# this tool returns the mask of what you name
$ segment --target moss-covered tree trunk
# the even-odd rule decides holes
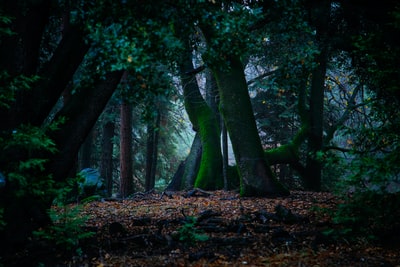
[[[231,57],[229,60],[229,69],[223,69],[214,66],[214,73],[218,84],[220,96],[220,109],[230,136],[241,179],[241,196],[260,196],[271,197],[285,195],[289,193],[275,178],[265,158],[255,121],[244,73],[244,69],[242,64],[238,57]]]
[[[292,169],[296,171],[303,178],[305,175],[305,169],[300,159],[300,148],[303,143],[307,140],[309,133],[309,112],[307,109],[307,91],[308,71],[305,70],[302,75],[298,78],[298,90],[297,106],[301,124],[300,128],[297,133],[293,137],[291,141],[286,144],[284,144],[276,148],[267,150],[265,152],[265,156],[269,164],[273,165],[276,164],[289,164]]]
[[[222,175],[222,158],[220,144],[220,130],[218,121],[215,114],[205,101],[200,92],[195,76],[192,74],[187,74],[193,70],[192,55],[192,51],[188,48],[183,54],[179,67],[180,67],[181,77],[184,94],[184,101],[186,110],[195,130],[200,136],[202,148],[202,155],[199,170],[193,186],[209,190],[222,188],[223,184]]]

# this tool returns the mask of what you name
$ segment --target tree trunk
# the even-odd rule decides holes
[[[228,190],[228,166],[229,159],[228,148],[228,137],[227,130],[226,128],[223,120],[221,120],[222,138],[222,146],[223,166],[223,174],[224,186],[224,190]]]
[[[317,153],[323,150],[323,112],[324,90],[326,67],[326,57],[324,52],[319,58],[320,65],[318,67],[313,73],[310,97],[310,129],[308,139],[307,157],[306,161],[305,174],[303,178],[305,189],[315,191],[320,191],[321,187],[322,169],[322,164],[317,157]]]
[[[58,151],[55,155],[48,155],[49,161],[46,167],[46,174],[52,174],[56,183],[65,181],[69,172],[74,166],[76,157],[80,146],[101,113],[108,100],[117,86],[121,77],[121,73],[116,72],[107,75],[108,80],[100,80],[98,84],[86,90],[80,90],[77,94],[73,95],[70,99],[57,115],[56,119],[60,116],[67,119],[65,123],[60,125],[58,130],[53,134],[52,138],[57,145]],[[47,211],[51,204],[51,196],[46,196],[42,198],[33,198],[28,195],[24,195],[23,197],[14,199],[10,201],[5,202],[1,199],[5,213],[4,217],[7,222],[5,229],[2,233],[2,242],[6,242],[9,250],[15,248],[14,245],[21,245],[31,233],[34,230],[50,222],[47,215]],[[3,194],[14,195],[13,188],[8,188]],[[81,99],[90,99],[90,102],[82,102]]]
[[[43,34],[50,15],[51,3],[50,1],[36,1],[36,3],[24,1],[2,1],[0,8],[3,14],[11,16],[13,21],[10,25],[11,30],[17,34],[11,35],[2,34],[2,40],[0,44],[0,66],[3,68],[8,70],[8,74],[13,75],[32,75],[37,74],[39,63],[39,52]]]
[[[218,67],[214,67],[214,72],[218,84],[220,95],[220,109],[230,136],[241,179],[241,196],[261,196],[272,197],[286,195],[289,193],[275,178],[265,158],[255,121],[244,73],[244,69],[239,59],[234,56],[229,59],[229,69],[223,70]]]
[[[165,190],[166,191],[180,191],[181,189],[181,184],[183,180],[184,172],[186,162],[184,159],[179,165],[172,179],[169,183]]]
[[[64,36],[53,55],[51,59],[46,65],[42,73],[38,74],[42,77],[34,86],[31,90],[21,90],[18,94],[15,103],[9,110],[5,111],[8,116],[4,116],[4,122],[0,125],[0,129],[14,129],[22,123],[28,123],[32,125],[39,126],[43,123],[56,103],[72,77],[90,47],[85,43],[82,31],[76,28],[71,28]]]
[[[147,192],[153,189],[155,185],[155,181],[156,171],[158,156],[158,142],[160,118],[160,110],[157,110],[157,114],[156,118],[152,118],[152,120],[148,122],[147,131],[148,134],[147,139],[146,165],[145,189]]]
[[[72,95],[66,106],[65,105],[57,115],[55,119],[66,117],[66,122],[60,126],[60,128],[52,137],[55,142],[58,146],[59,152],[50,158],[48,169],[53,175],[56,182],[64,181],[75,162],[75,158],[78,152],[80,147],[88,134],[95,124],[98,118],[120,82],[122,75],[122,71],[116,71],[107,74],[102,80],[100,77],[96,84],[87,88],[80,90],[76,94]],[[90,101],[82,101],[82,99],[90,99]]]
[[[79,153],[79,168],[77,169],[81,170],[85,168],[93,168],[93,156],[94,136],[94,129],[92,129],[89,133],[81,147]]]
[[[304,180],[304,185],[306,189],[314,191],[321,191],[322,168],[322,164],[317,157],[317,152],[322,151],[323,149],[323,128],[324,98],[325,80],[327,64],[329,54],[328,47],[328,32],[330,13],[330,0],[325,0],[323,1],[314,1],[311,10],[312,21],[316,27],[316,37],[319,42],[320,53],[316,58],[317,66],[312,75],[310,95],[310,125],[308,141],[307,155]]]
[[[202,146],[202,154],[200,166],[194,185],[196,187],[209,190],[221,188],[223,187],[222,173],[222,158],[220,144],[220,133],[219,124],[216,116],[209,106],[207,104],[201,94],[195,77],[187,73],[193,70],[192,55],[192,50],[188,49],[183,53],[183,58],[180,64],[181,79],[184,92],[185,107],[193,127],[199,134]]]
[[[198,172],[200,165],[202,150],[200,135],[197,132],[193,140],[189,155],[186,158],[179,166],[172,180],[168,186],[166,190],[175,191],[189,189],[193,188]]]
[[[133,113],[131,105],[124,100],[121,105],[121,111],[120,115],[121,119],[120,132],[120,195],[123,199],[134,193],[133,184],[132,145],[132,125]]]
[[[114,137],[115,124],[113,121],[109,121],[104,124],[103,129],[102,142],[101,140],[102,145],[100,169],[100,175],[105,181],[106,186],[107,196],[112,196],[113,188],[113,142],[112,138]]]
[[[228,179],[228,159],[229,161],[228,152],[228,140],[227,131],[225,125],[218,108],[219,104],[219,96],[217,83],[212,71],[206,69],[206,101],[213,111],[219,123],[221,131],[221,137],[222,166],[223,188],[224,190],[228,190],[229,186]]]

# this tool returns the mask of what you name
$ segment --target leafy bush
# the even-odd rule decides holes
[[[344,202],[338,206],[338,209],[334,218],[335,222],[344,225],[345,229],[341,230],[347,235],[365,235],[370,239],[374,239],[385,234],[388,231],[393,231],[400,228],[399,220],[400,216],[399,205],[400,207],[400,184],[395,172],[398,165],[391,166],[391,162],[388,160],[364,157],[356,160],[359,166],[355,167],[357,171],[351,176],[341,183],[341,193],[344,198]]]
[[[185,223],[182,227],[179,228],[178,233],[179,240],[186,243],[193,244],[200,241],[207,241],[209,237],[196,227],[197,221],[198,220],[194,217],[188,216]]]
[[[342,178],[338,184],[338,194],[343,197],[343,203],[339,205],[333,220],[342,226],[339,230],[329,232],[336,234],[343,234],[349,237],[364,236],[370,239],[383,239],[400,231],[400,213],[399,209],[400,203],[400,138],[398,131],[400,124],[398,103],[390,104],[386,101],[376,101],[368,111],[368,117],[352,128],[348,127],[345,133],[353,138],[348,144],[353,152],[347,154],[347,163],[344,174],[346,178]]]
[[[400,162],[400,156],[398,152],[400,147],[400,142],[397,135],[393,135],[394,132],[385,127],[386,132],[379,129],[365,130],[363,133],[364,145],[369,141],[368,152],[362,153],[358,150],[353,156],[346,178],[339,183],[339,192],[345,202],[339,206],[334,218],[335,222],[344,226],[339,231],[347,236],[358,236],[363,235],[370,239],[383,239],[392,232],[400,231],[400,224],[399,220],[400,216],[400,167],[397,162]]]
[[[48,131],[53,131],[58,128],[58,123],[54,123],[44,127],[36,127],[29,125],[22,125],[10,132],[4,132],[0,133],[0,149],[3,153],[0,156],[0,161],[8,163],[2,169],[5,178],[3,191],[0,196],[3,213],[0,217],[1,230],[6,231],[9,222],[18,212],[17,208],[20,202],[25,204],[29,210],[32,206],[34,210],[44,203],[50,203],[56,194],[57,190],[53,179],[50,174],[46,172],[45,167],[48,160],[47,157],[56,152],[56,146],[52,140],[47,135]],[[39,209],[33,212],[30,227],[34,228],[43,221],[47,220],[45,212],[42,213]],[[9,155],[19,155],[15,157]]]

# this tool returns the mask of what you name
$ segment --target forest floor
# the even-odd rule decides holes
[[[221,266],[291,266],[295,267],[312,266],[400,266],[400,248],[372,244],[361,239],[357,241],[334,240],[322,234],[326,230],[334,226],[328,214],[321,211],[325,209],[334,209],[339,201],[332,194],[295,191],[289,197],[272,199],[262,198],[240,198],[236,192],[215,191],[211,192],[195,191],[165,194],[137,194],[133,199],[96,201],[84,204],[81,214],[88,216],[87,227],[96,232],[94,236],[81,243],[82,255],[70,257],[57,250],[52,252],[52,259],[47,258],[53,265],[45,263],[41,266]]]

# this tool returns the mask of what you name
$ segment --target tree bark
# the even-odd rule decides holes
[[[310,93],[310,115],[309,120],[310,126],[309,130],[307,155],[305,171],[305,175],[303,178],[305,188],[314,191],[321,191],[322,167],[322,163],[317,157],[317,152],[322,151],[323,149],[323,136],[324,102],[325,79],[328,59],[329,55],[328,40],[328,32],[330,16],[330,0],[325,0],[323,1],[312,1],[311,11],[310,9],[312,23],[316,26],[316,37],[319,43],[320,53],[316,58],[317,67],[315,69],[312,74],[311,88]]]
[[[79,152],[78,165],[78,169],[81,170],[85,168],[93,168],[93,162],[94,162],[93,158],[93,154],[94,138],[94,129],[92,129],[89,133],[82,145]]]
[[[12,35],[2,35],[2,41],[0,44],[0,66],[5,69],[7,69],[9,74],[13,76],[22,74],[23,75],[32,75],[37,74],[38,68],[40,47],[44,31],[49,18],[51,6],[51,1],[47,0],[40,1],[31,2],[23,1],[2,1],[0,8],[3,14],[13,17],[13,22],[10,26],[11,30],[16,34]]]
[[[66,106],[64,106],[56,116],[55,121],[59,118],[66,118],[66,122],[60,126],[60,128],[52,137],[58,147],[59,152],[51,158],[48,169],[52,173],[56,182],[64,181],[75,162],[75,158],[83,142],[95,123],[120,82],[122,75],[122,71],[109,72],[105,77],[98,79],[97,83],[93,86],[80,90],[76,94],[72,95]],[[82,99],[90,99],[90,101],[82,101]]]
[[[202,150],[200,135],[197,132],[192,142],[191,148],[189,154],[183,162],[179,166],[166,190],[175,191],[184,190],[193,188],[198,172],[200,165]]]
[[[113,140],[115,127],[115,123],[112,121],[108,121],[103,125],[102,145],[100,169],[100,175],[105,181],[106,186],[107,196],[112,196],[113,188]]]
[[[158,138],[160,119],[160,110],[157,109],[157,113],[156,118],[153,118],[148,124],[147,130],[148,134],[147,139],[146,165],[145,189],[147,192],[153,189],[155,185],[155,180],[157,164],[158,156]]]
[[[131,105],[124,100],[121,105],[121,111],[120,115],[121,119],[120,132],[120,189],[119,193],[122,198],[125,198],[134,193],[133,184],[133,178],[132,145],[132,125],[133,113]]]
[[[241,179],[241,196],[259,196],[272,197],[286,195],[289,193],[275,178],[265,158],[255,121],[244,73],[244,69],[241,62],[237,57],[234,56],[229,58],[229,69],[222,69],[215,66],[213,69],[217,81],[220,94],[220,109],[230,136]]]
[[[202,153],[200,167],[194,185],[196,187],[208,190],[223,188],[222,171],[222,158],[220,144],[220,130],[218,121],[216,116],[204,99],[201,94],[196,80],[194,76],[185,74],[193,69],[192,56],[191,50],[187,47],[179,66],[180,68],[182,84],[184,92],[185,107],[193,127],[199,134],[202,146]]]
[[[222,159],[223,166],[223,173],[222,171],[223,176],[224,186],[224,190],[228,190],[229,185],[228,184],[228,169],[229,163],[228,144],[228,137],[227,130],[223,121],[224,120],[221,120],[222,144],[222,152],[223,160]]]
[[[317,152],[322,151],[323,147],[323,112],[324,90],[325,77],[327,60],[325,51],[319,57],[319,66],[313,73],[310,97],[310,126],[308,140],[307,157],[306,161],[305,174],[303,178],[305,188],[308,190],[317,191],[321,191],[322,164],[317,157]]]
[[[193,188],[200,168],[202,155],[202,147],[200,135],[196,133],[196,134],[193,141],[190,152],[188,156],[185,161],[184,176],[183,182],[181,184],[181,189],[189,189]]]
[[[23,90],[18,92],[15,103],[9,110],[5,111],[7,115],[4,118],[4,122],[0,125],[0,129],[14,129],[19,125],[24,123],[39,126],[43,123],[67,86],[76,70],[82,61],[89,48],[89,47],[84,41],[84,36],[82,31],[76,27],[71,27],[69,31],[65,33],[63,38],[58,46],[51,59],[46,65],[43,72],[39,73],[40,79],[31,90]]]

